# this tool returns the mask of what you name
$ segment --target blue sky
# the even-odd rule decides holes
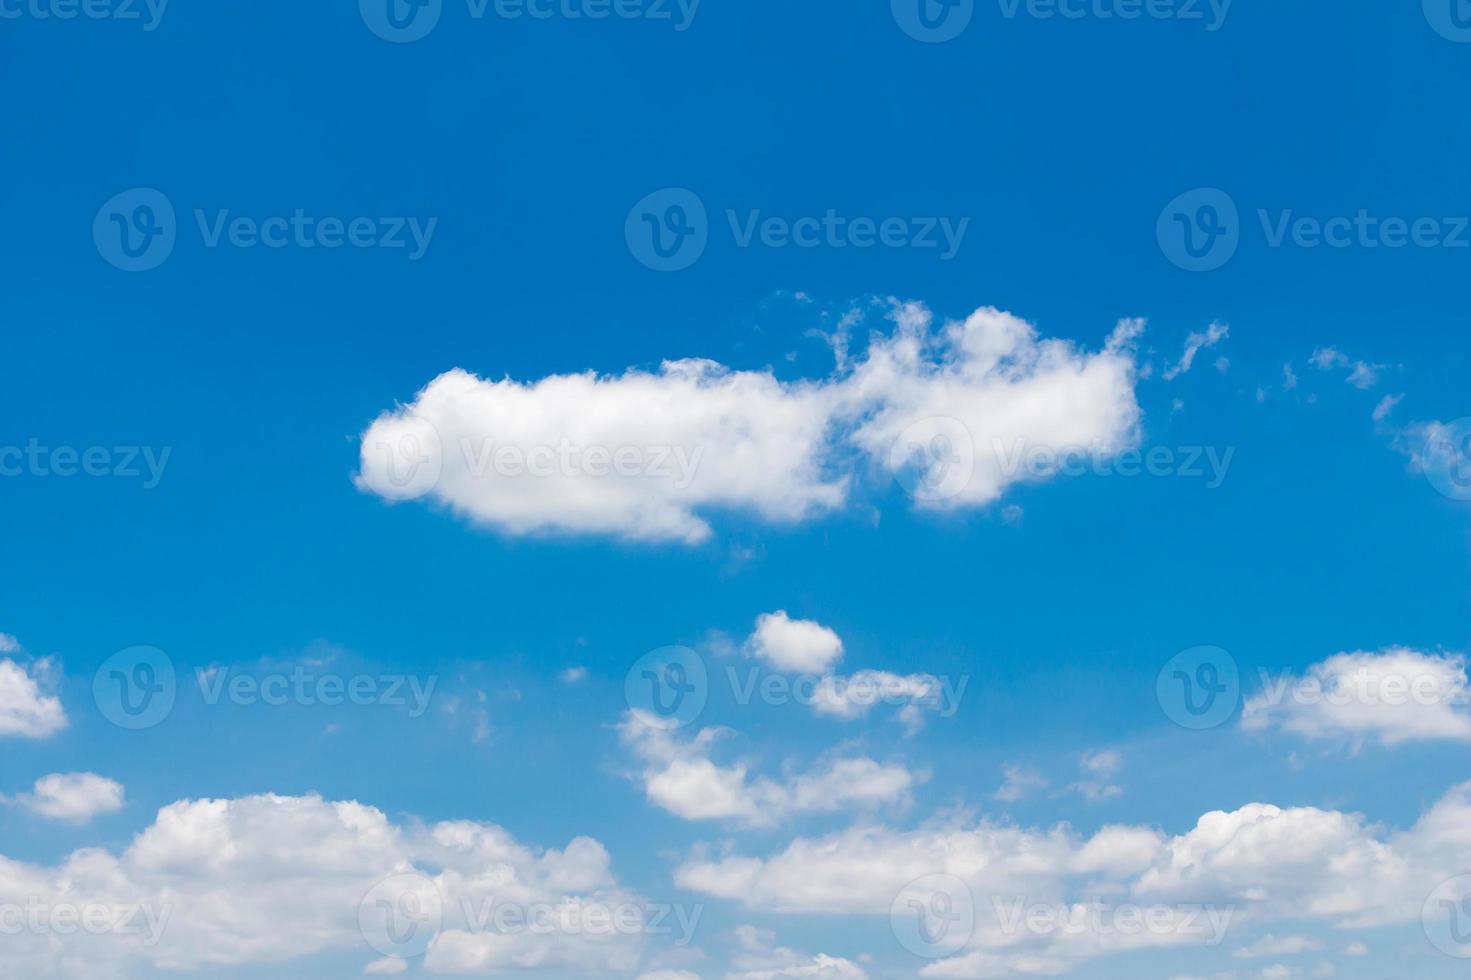
[[[0,719],[0,931],[40,902],[53,917],[9,932],[6,972],[43,977],[467,975],[698,977],[1459,977],[1471,952],[1468,627],[1466,262],[1471,261],[1467,18],[1461,0],[1391,8],[1066,0],[784,5],[592,0],[207,6],[2,0],[10,153],[0,444]],[[643,910],[646,924],[612,936],[466,922],[484,902],[533,911],[573,896],[586,907]],[[1138,935],[1005,924],[1012,906],[1158,910],[1168,926]],[[58,907],[160,915],[160,934],[77,935],[54,921]],[[704,708],[676,725],[641,695],[644,671],[697,686]],[[375,926],[377,887],[397,912],[427,909],[414,947]],[[134,729],[124,708],[171,668],[174,698]],[[1209,728],[1184,703],[1236,669]],[[1217,942],[1181,920],[1204,908],[1231,919]],[[536,446],[567,451],[540,476],[524,466]],[[882,685],[887,703],[854,704],[854,678]],[[924,915],[974,907],[939,931]],[[356,681],[361,703],[321,704]],[[1394,681],[1421,693],[1388,704]]]

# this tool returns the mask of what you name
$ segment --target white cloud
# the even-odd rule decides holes
[[[1381,421],[1388,416],[1403,399],[1405,394],[1401,393],[1384,396],[1376,405],[1372,413],[1373,421]]]
[[[1035,769],[1013,764],[1003,765],[1003,784],[993,795],[994,799],[1004,802],[1017,802],[1034,792],[1046,789],[1050,781]]]
[[[389,956],[370,962],[364,969],[364,975],[395,975],[405,972],[407,968],[407,961],[399,957]]]
[[[42,683],[48,683],[55,668],[55,663],[48,658],[37,661],[29,671],[14,660],[0,660],[0,736],[10,735],[37,739],[47,737],[66,727],[68,723],[59,698],[42,693]]]
[[[394,824],[378,809],[355,802],[328,802],[316,796],[292,797],[266,795],[233,799],[185,800],[168,805],[120,854],[94,848],[77,850],[53,867],[0,859],[0,903],[42,903],[111,909],[140,906],[136,933],[89,935],[85,932],[12,935],[0,947],[0,975],[29,977],[156,976],[174,970],[207,970],[213,975],[230,966],[277,963],[323,952],[361,953],[365,964],[384,962],[366,944],[358,923],[359,904],[385,876],[417,872],[442,896],[443,926],[420,968],[431,973],[483,974],[537,968],[554,975],[628,973],[638,967],[644,936],[568,929],[559,918],[546,933],[497,931],[494,919],[475,921],[490,900],[526,908],[536,903],[599,903],[611,908],[642,901],[615,882],[606,850],[592,838],[575,838],[562,850],[531,850],[497,826],[467,821]],[[369,972],[391,971],[385,963]]]
[[[1322,371],[1347,370],[1345,381],[1354,387],[1364,390],[1374,387],[1379,381],[1379,372],[1384,366],[1351,359],[1334,347],[1317,348],[1309,359],[1310,364]]]
[[[782,672],[819,674],[824,673],[843,656],[842,642],[833,630],[812,620],[791,620],[784,609],[772,613],[762,614],[757,618],[755,629],[747,641],[747,649],[756,657]]]
[[[1269,933],[1253,943],[1235,950],[1232,955],[1239,959],[1250,959],[1291,955],[1321,950],[1324,945],[1322,941],[1306,937],[1293,935],[1278,936]]]
[[[726,974],[725,980],[778,980],[782,978],[803,978],[807,980],[867,980],[867,973],[856,963],[850,960],[821,953],[813,955],[782,947],[773,948],[773,937],[770,932],[742,925],[735,931],[743,951],[732,961],[733,970]]]
[[[1177,363],[1164,371],[1163,376],[1166,381],[1189,372],[1198,353],[1203,349],[1213,348],[1222,340],[1229,336],[1229,326],[1212,322],[1204,332],[1191,332],[1187,337],[1181,357]],[[1229,362],[1222,358],[1217,361],[1217,369],[1223,372],[1229,367]]]
[[[1271,680],[1260,693],[1246,701],[1241,722],[1246,730],[1259,731],[1274,727],[1310,738],[1376,738],[1385,745],[1432,739],[1471,740],[1471,693],[1464,656],[1427,654],[1404,648],[1392,648],[1379,652],[1340,653],[1314,665],[1300,678],[1289,675]]]
[[[636,980],[702,980],[698,974],[685,970],[657,970],[640,974]]]
[[[124,802],[124,787],[118,782],[90,773],[49,774],[35,781],[32,793],[21,797],[19,802],[28,809],[45,817],[75,823],[85,823],[95,816],[120,810]]]
[[[780,781],[752,775],[747,761],[719,765],[710,757],[716,742],[732,733],[725,729],[706,728],[690,740],[681,740],[674,733],[641,720],[636,712],[629,712],[620,726],[620,737],[644,765],[639,776],[650,802],[686,820],[729,820],[748,826],[772,826],[797,813],[834,812],[855,808],[907,803],[913,787],[926,778],[898,764],[883,764],[865,756],[828,757],[806,772],[788,774]]]
[[[785,383],[768,371],[738,371],[708,360],[667,361],[655,372],[558,375],[531,382],[489,381],[455,368],[430,381],[411,402],[383,414],[362,434],[357,485],[390,501],[429,497],[477,523],[511,534],[554,532],[694,543],[710,537],[709,512],[740,509],[769,521],[799,521],[845,505],[862,455],[879,469],[942,479],[953,461],[930,455],[930,439],[918,439],[942,418],[973,445],[952,447],[973,463],[969,477],[941,500],[920,498],[924,506],[951,508],[991,503],[1014,481],[1031,476],[1005,464],[1005,448],[1117,450],[1135,444],[1140,413],[1134,394],[1135,362],[1132,347],[1143,321],[1122,321],[1101,352],[1088,354],[1065,340],[1041,340],[1031,324],[989,307],[933,332],[930,312],[921,305],[890,303],[891,330],[872,335],[865,357],[825,378]]]
[[[0,654],[12,654],[20,651],[20,644],[15,636],[4,633],[0,633]]]
[[[1117,750],[1099,750],[1085,752],[1080,759],[1080,767],[1088,777],[1073,784],[1072,789],[1082,795],[1090,802],[1098,802],[1119,797],[1123,792],[1122,787],[1109,782],[1123,767],[1123,757]]]
[[[815,838],[798,838],[766,858],[696,847],[675,872],[679,886],[769,912],[885,916],[904,889],[925,876],[944,874],[959,878],[974,899],[978,925],[967,950],[924,969],[923,976],[987,976],[1018,972],[1063,972],[1087,958],[1145,945],[1205,944],[1226,939],[1233,928],[1289,921],[1317,922],[1348,930],[1418,922],[1426,896],[1452,872],[1471,863],[1471,782],[1453,788],[1409,829],[1392,833],[1353,814],[1308,807],[1282,808],[1261,802],[1203,815],[1189,831],[1170,838],[1144,827],[1114,826],[1082,839],[1069,828],[1033,829],[950,818],[908,831],[867,824]],[[1013,896],[1077,911],[1116,899],[1185,912],[1202,907],[1221,913],[1208,929],[1170,928],[1131,938],[1117,930],[1081,929],[1038,935],[1007,927],[996,900]]]
[[[575,684],[587,678],[588,672],[586,668],[582,666],[574,666],[565,669],[559,673],[558,677],[563,682],[569,684]]]

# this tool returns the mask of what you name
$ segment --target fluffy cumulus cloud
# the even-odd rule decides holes
[[[1425,740],[1471,740],[1471,690],[1464,656],[1429,654],[1403,648],[1393,648],[1378,652],[1341,653],[1310,667],[1302,677],[1288,675],[1269,679],[1262,690],[1245,704],[1242,723],[1247,730],[1258,731],[1276,728],[1314,739],[1374,739],[1386,745]]]
[[[52,683],[57,670],[54,661],[47,658],[36,661],[29,668],[14,660],[0,658],[0,736],[16,736],[35,739],[45,738],[66,727],[68,722],[59,698],[45,693],[44,689]],[[18,649],[12,638],[8,638],[12,650]]]
[[[842,657],[842,642],[834,631],[814,621],[791,619],[784,609],[758,616],[755,628],[746,645],[753,655],[780,671],[796,673],[823,673]]]
[[[1152,946],[1220,945],[1248,934],[1254,941],[1235,945],[1253,955],[1275,955],[1297,940],[1260,935],[1261,926],[1295,922],[1349,930],[1418,921],[1423,903],[1454,869],[1471,866],[1471,783],[1455,787],[1405,831],[1388,831],[1354,814],[1308,807],[1283,808],[1261,803],[1205,814],[1187,832],[1170,837],[1148,827],[1112,826],[1084,838],[1065,826],[1041,830],[955,819],[905,831],[867,824],[817,838],[799,838],[765,858],[697,847],[676,871],[676,882],[686,888],[770,912],[888,916],[899,897],[940,875],[952,885],[924,885],[931,889],[950,888],[946,908],[973,908],[974,924],[953,954],[925,968],[921,975],[958,978],[1061,973],[1095,956]],[[1122,915],[1127,907],[1156,918],[1153,925],[1124,929]]]
[[[719,740],[733,734],[725,729],[706,728],[689,739],[641,720],[637,712],[629,712],[620,727],[621,738],[641,762],[638,777],[650,802],[687,820],[725,820],[748,826],[772,826],[800,813],[831,812],[907,803],[913,788],[926,777],[897,763],[882,763],[865,756],[852,755],[827,757],[806,771],[787,773],[779,780],[754,775],[746,760],[721,765],[711,757]]]
[[[49,774],[37,780],[31,793],[20,798],[21,805],[44,817],[76,823],[84,823],[95,816],[120,810],[124,802],[124,787],[116,781],[91,773]]]
[[[1122,322],[1101,351],[1089,352],[1068,341],[1041,338],[1033,325],[990,307],[936,329],[923,305],[892,303],[889,327],[872,335],[860,360],[843,357],[829,377],[783,382],[769,370],[735,370],[707,359],[668,360],[655,371],[549,376],[536,381],[488,380],[455,368],[432,380],[408,403],[381,415],[361,436],[358,486],[389,500],[429,498],[478,523],[508,534],[555,532],[696,543],[710,536],[709,514],[733,508],[769,521],[797,521],[844,506],[865,469],[897,476],[924,506],[952,508],[991,503],[1016,481],[1053,475],[1047,467],[1018,464],[1025,453],[1078,449],[1105,454],[1134,444],[1140,412],[1134,394],[1136,370],[1132,345],[1143,323]]]
[[[63,931],[21,929],[0,946],[0,975],[29,977],[156,976],[171,969],[217,972],[240,965],[277,963],[334,950],[346,956],[360,955],[366,973],[399,973],[404,963],[389,950],[371,948],[358,916],[375,895],[394,901],[413,889],[438,896],[437,935],[421,965],[429,973],[484,975],[511,970],[543,969],[554,975],[633,973],[642,955],[643,929],[627,919],[617,928],[606,918],[642,908],[640,898],[617,885],[606,850],[597,841],[578,837],[561,850],[530,850],[497,826],[481,823],[396,824],[372,806],[307,797],[265,795],[234,799],[186,800],[169,805],[120,853],[91,848],[76,851],[53,867],[0,859],[0,904],[10,907],[70,908],[95,928]],[[503,917],[497,909],[512,906],[523,918]]]

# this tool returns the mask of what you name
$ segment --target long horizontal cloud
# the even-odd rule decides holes
[[[1108,454],[1133,444],[1140,414],[1134,392],[1136,365],[1132,346],[1142,322],[1122,321],[1101,351],[1090,353],[1065,340],[1042,339],[1026,321],[989,307],[934,330],[930,312],[918,304],[891,305],[889,330],[873,334],[863,359],[820,379],[785,383],[768,371],[738,371],[706,359],[667,361],[655,372],[557,375],[530,382],[486,380],[456,368],[430,381],[410,403],[384,413],[361,436],[358,487],[389,500],[432,499],[477,523],[510,534],[550,532],[698,543],[712,533],[707,517],[716,510],[740,510],[772,522],[795,522],[845,505],[862,470],[896,476],[925,507],[952,508],[989,504],[1016,480],[1050,475],[1016,465],[1024,452],[1079,449]]]
[[[1285,808],[1259,803],[1203,815],[1187,833],[1168,837],[1149,827],[1113,826],[1084,839],[1065,826],[1043,829],[951,821],[907,831],[869,824],[817,838],[799,838],[767,858],[698,849],[675,871],[678,885],[769,912],[887,916],[899,897],[934,875],[961,882],[976,912],[975,931],[963,949],[923,969],[924,975],[942,977],[1002,976],[1017,973],[1060,973],[1090,957],[1142,946],[1199,943],[1211,938],[1208,931],[1173,928],[1129,934],[1087,929],[1060,929],[1044,935],[1006,925],[1005,909],[1011,900],[1053,903],[1083,918],[1100,897],[1179,910],[1198,906],[1230,911],[1235,925],[1305,921],[1345,930],[1417,921],[1425,902],[1447,877],[1471,867],[1471,782],[1453,788],[1408,830],[1389,833],[1355,814],[1308,807]]]

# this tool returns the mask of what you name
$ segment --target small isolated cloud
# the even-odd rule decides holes
[[[35,781],[32,793],[20,797],[18,802],[27,809],[44,817],[78,824],[87,822],[95,816],[120,810],[124,803],[124,787],[118,782],[90,773],[49,774]]]
[[[1116,750],[1085,751],[1080,760],[1080,767],[1085,774],[1085,778],[1073,784],[1070,788],[1084,796],[1089,802],[1097,802],[1122,796],[1123,789],[1109,781],[1123,768],[1123,756]]]
[[[639,975],[635,980],[703,980],[698,974],[685,970],[657,970],[650,972],[646,972]]]
[[[1213,322],[1204,332],[1191,332],[1187,337],[1181,357],[1175,364],[1165,369],[1163,376],[1167,382],[1190,371],[1196,357],[1201,350],[1212,348],[1229,336],[1229,326]],[[1229,365],[1229,361],[1223,366],[1219,360],[1216,367],[1223,372]]]
[[[8,735],[36,739],[45,738],[66,727],[68,723],[59,698],[42,693],[42,686],[49,683],[55,668],[54,662],[48,658],[34,662],[29,670],[14,660],[0,660],[0,736]]]
[[[1269,679],[1263,690],[1244,705],[1242,727],[1253,732],[1276,728],[1312,739],[1376,739],[1388,746],[1423,740],[1471,740],[1471,702],[1465,658],[1460,655],[1435,655],[1404,648],[1392,648],[1379,652],[1341,653],[1310,667],[1304,676],[1285,675]]]
[[[16,637],[12,635],[4,633],[0,633],[0,654],[12,654],[20,651],[20,645]]]
[[[1003,784],[993,795],[994,799],[1003,802],[1017,802],[1032,794],[1046,789],[1050,781],[1036,769],[1018,765],[1008,764],[1003,767]]]
[[[1381,421],[1390,415],[1394,409],[1404,399],[1404,393],[1387,395],[1378,402],[1372,413],[1373,421]]]
[[[1282,385],[1283,391],[1289,391],[1295,389],[1298,383],[1298,379],[1291,363],[1284,363],[1282,370],[1283,378]]]
[[[588,675],[587,669],[582,666],[573,666],[565,669],[559,673],[558,677],[563,683],[574,684],[586,679]]]
[[[747,642],[747,649],[755,656],[781,672],[819,674],[825,672],[842,657],[842,642],[834,631],[812,620],[792,620],[784,610],[758,616],[754,631]]]

